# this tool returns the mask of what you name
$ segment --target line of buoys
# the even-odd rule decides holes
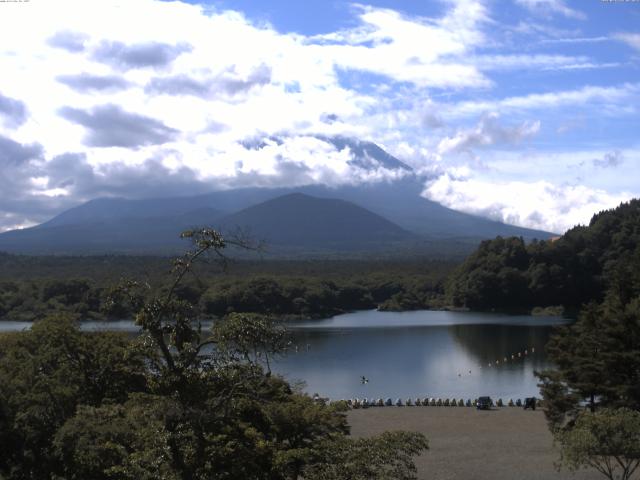
[[[405,406],[409,407],[413,406],[450,407],[476,407],[478,403],[478,399],[469,399],[441,398],[427,397],[421,398],[417,397],[413,399],[409,397],[404,400],[398,397],[395,401],[390,398],[382,399],[355,398],[337,401],[345,404],[351,409],[388,406],[396,406],[400,407]],[[531,397],[524,400],[519,398],[515,400],[509,399],[506,403],[500,398],[491,402],[491,405],[499,408],[504,407],[521,407],[530,408],[534,405],[539,408],[543,405],[541,399]],[[324,398],[314,397],[314,400],[334,403]]]
[[[514,362],[522,358],[527,357],[531,352],[531,354],[535,353],[535,347],[531,347],[522,351],[517,352],[509,356],[505,356],[497,359],[493,362],[488,362],[486,366],[487,368],[491,368],[506,364],[510,362]],[[462,373],[458,372],[457,375],[460,379],[463,377]],[[479,370],[483,368],[482,364],[475,367]],[[468,369],[468,375],[471,375],[473,369]]]

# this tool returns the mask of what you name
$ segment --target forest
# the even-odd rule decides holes
[[[612,209],[594,215],[588,226],[576,226],[555,240],[535,241],[527,244],[520,238],[512,237],[483,241],[475,252],[456,268],[447,282],[446,290],[447,302],[453,305],[467,307],[474,310],[529,310],[535,307],[562,306],[568,311],[576,312],[583,304],[593,301],[599,302],[603,300],[608,289],[617,284],[623,297],[629,298],[640,286],[640,200],[636,199]]]
[[[214,261],[197,266],[176,292],[177,297],[190,302],[197,308],[202,318],[220,317],[230,312],[257,312],[295,317],[317,318],[360,309],[406,310],[428,308],[439,308],[444,305],[444,287],[447,276],[455,264],[433,260],[415,262],[336,261],[332,262],[239,261],[228,265],[225,273]],[[31,321],[40,319],[53,312],[65,312],[86,320],[98,320],[132,318],[134,311],[112,299],[107,309],[106,303],[111,287],[124,278],[146,282],[152,291],[166,289],[166,274],[170,265],[169,259],[160,257],[34,257],[3,254],[0,258],[0,319],[17,321]]]

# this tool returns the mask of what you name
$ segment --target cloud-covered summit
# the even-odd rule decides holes
[[[532,227],[558,231],[589,219],[593,211],[640,194],[636,171],[640,156],[637,134],[639,125],[638,27],[624,5],[570,0],[515,0],[498,3],[482,0],[447,0],[399,5],[389,0],[370,5],[310,0],[304,4],[305,17],[290,15],[299,5],[282,1],[267,8],[260,2],[200,4],[151,0],[85,2],[77,0],[7,4],[0,16],[0,154],[0,230],[40,223],[57,211],[97,196],[137,196],[201,192],[249,185],[272,186],[393,182],[409,174],[423,177],[425,196],[450,207]]]

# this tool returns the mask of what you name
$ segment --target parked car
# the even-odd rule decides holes
[[[493,403],[492,399],[488,396],[483,396],[478,398],[477,405],[477,409],[480,410],[486,410],[490,409],[493,405]]]

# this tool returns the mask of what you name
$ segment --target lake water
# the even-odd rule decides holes
[[[346,398],[428,397],[469,398],[486,395],[496,398],[520,398],[540,395],[534,372],[550,366],[545,356],[544,347],[554,326],[568,323],[559,317],[511,316],[489,313],[430,311],[401,312],[360,311],[323,320],[299,322],[292,326],[297,351],[279,360],[275,370],[292,381],[305,379],[306,391],[335,399]],[[369,380],[364,385],[360,379],[363,375]]]
[[[294,346],[288,355],[278,359],[273,369],[293,382],[305,380],[305,391],[336,399],[345,398],[451,397],[468,399],[484,395],[505,399],[539,395],[534,372],[550,366],[543,351],[553,326],[568,323],[559,317],[511,316],[489,313],[430,311],[402,312],[380,312],[373,310],[341,315],[327,319],[298,322],[291,325]],[[134,333],[139,329],[130,321],[113,322],[84,322],[81,328],[86,331],[110,330]],[[0,322],[0,331],[14,331],[29,327],[28,322]],[[362,384],[362,375],[369,381]]]

